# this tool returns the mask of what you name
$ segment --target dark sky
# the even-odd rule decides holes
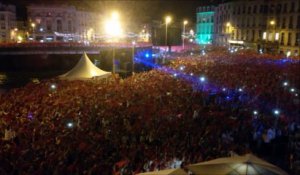
[[[172,15],[173,19],[177,21],[182,21],[183,19],[187,19],[190,21],[195,21],[196,17],[195,15],[197,7],[201,5],[215,4],[223,0],[1,0],[1,2],[6,3],[15,4],[19,11],[18,16],[24,16],[25,6],[29,4],[63,4],[74,5],[79,9],[95,11],[98,11],[104,14],[112,10],[118,10],[127,20],[141,22],[141,23],[148,22],[155,19],[159,20],[168,14]]]

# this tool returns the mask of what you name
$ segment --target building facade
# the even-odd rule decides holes
[[[283,53],[285,54],[289,52],[293,55],[298,55],[300,50],[300,0],[242,0],[236,1],[220,4],[214,8],[214,34],[213,41],[214,45],[243,47],[256,49],[259,51],[274,53]]]
[[[27,7],[29,34],[28,39],[34,41],[46,42],[59,41],[69,42],[72,41],[84,41],[88,39],[92,39],[95,31],[100,20],[100,16],[96,13],[91,12],[79,11],[73,6],[52,6],[32,5]]]
[[[10,41],[16,37],[16,10],[15,6],[11,5],[7,5],[0,3],[0,42],[6,42]]]
[[[203,7],[199,7],[197,10],[197,15],[196,34],[196,42],[199,44],[211,44],[213,39],[214,25],[214,12],[215,14],[214,8],[216,7],[212,6],[205,6]]]

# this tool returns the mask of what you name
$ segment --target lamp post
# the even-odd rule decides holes
[[[110,19],[106,21],[105,26],[105,30],[108,35],[113,39],[116,39],[122,35],[121,22],[120,24],[119,15],[117,12],[113,12]],[[112,64],[112,71],[114,75],[115,73],[115,48],[116,47],[112,46],[113,47]]]
[[[269,23],[271,28],[269,29],[271,30],[270,33],[272,34],[270,38],[269,36],[269,40],[272,41],[272,45],[273,49],[270,49],[274,52],[277,52],[278,54],[278,46],[279,48],[278,44],[279,46],[278,40],[279,42],[279,33],[277,33],[276,28],[276,22],[275,20],[271,20]]]
[[[132,75],[134,75],[134,66],[135,62],[134,58],[135,58],[134,54],[136,42],[134,40],[132,43]]]
[[[185,27],[188,23],[187,19],[186,21],[185,19],[183,23],[183,27],[182,40],[182,47],[184,50],[185,44],[184,46],[185,32]]]
[[[35,23],[31,23],[32,31],[33,36],[33,40],[35,40],[35,35],[34,37],[35,33],[35,28],[36,24]]]
[[[171,21],[172,20],[170,16],[168,16],[165,18],[166,26],[166,30],[165,43],[166,47],[168,44],[167,40],[168,42],[168,35],[167,37],[168,33],[168,25]]]
[[[270,23],[271,28],[272,32],[269,32],[273,34],[273,30],[274,30],[274,41],[275,39],[275,34],[276,32],[274,27],[275,27],[276,22],[273,20],[271,20]],[[273,37],[271,38],[272,40],[273,38]]]

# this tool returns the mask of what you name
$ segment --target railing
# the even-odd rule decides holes
[[[98,54],[102,50],[114,48],[119,49],[127,48],[131,48],[133,47],[132,43],[126,43],[94,43],[87,45],[80,43],[19,43],[21,44],[11,43],[1,44],[0,47],[0,55],[21,55],[25,54],[29,55],[33,54],[81,54],[84,52],[91,54]],[[135,48],[141,48],[152,47],[152,43],[145,43],[139,42],[134,45]]]

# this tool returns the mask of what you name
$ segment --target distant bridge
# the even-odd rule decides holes
[[[134,47],[135,48],[147,48],[151,47],[152,49],[152,44],[150,43],[137,43],[134,45],[130,43],[97,43],[86,45],[85,45],[81,43],[19,43],[21,44],[13,43],[8,43],[6,44],[0,44],[0,55],[30,55],[53,54],[83,54],[81,53],[85,52],[88,54],[99,54],[101,51],[113,49],[129,49]]]

